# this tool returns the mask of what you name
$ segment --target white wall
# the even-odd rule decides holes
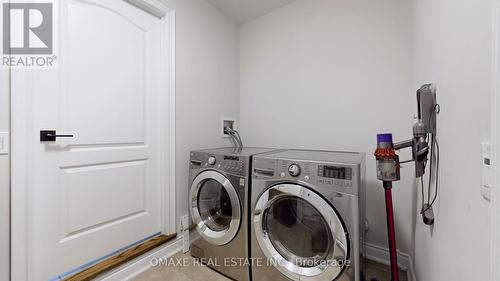
[[[239,118],[239,33],[238,26],[223,15],[205,0],[163,0],[166,4],[176,10],[176,181],[177,185],[176,194],[176,207],[177,217],[188,213],[188,180],[189,152],[194,149],[218,147],[231,145],[230,140],[220,138],[220,120],[221,116]]]
[[[9,271],[10,251],[10,173],[10,164],[9,155],[0,155],[0,280],[9,280],[10,270]],[[0,132],[8,132],[10,125],[10,113],[9,90],[9,80],[8,71],[4,70],[0,70]]]
[[[423,226],[419,218],[416,229],[415,254],[416,271],[418,279],[427,281],[448,280],[490,280],[490,238],[491,233],[489,204],[481,198],[479,189],[481,154],[480,142],[489,138],[490,123],[491,55],[491,29],[493,6],[490,0],[477,1],[457,0],[414,0],[415,42],[415,63],[416,85],[430,80],[436,84],[438,92],[438,101],[441,105],[441,113],[438,118],[438,136],[441,146],[440,196],[436,208],[436,222],[433,230]]]
[[[367,237],[368,243],[387,247],[385,211],[383,189],[376,179],[373,153],[376,145],[376,134],[382,132],[393,132],[396,140],[410,138],[416,100],[412,84],[411,61],[412,57],[411,32],[411,2],[396,0],[362,1],[341,0],[298,0],[282,8],[243,25],[240,32],[240,85],[241,127],[242,136],[246,144],[260,146],[359,151],[367,153],[367,215],[372,227]],[[406,253],[410,253],[413,215],[413,167],[403,168],[403,180],[395,184],[394,195],[399,248]]]

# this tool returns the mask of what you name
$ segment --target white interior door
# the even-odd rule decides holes
[[[137,241],[162,231],[162,177],[160,169],[162,159],[161,126],[162,79],[161,74],[161,19],[143,11],[125,1],[115,0],[100,1],[92,0],[58,0],[59,26],[59,67],[54,70],[35,70],[21,76],[30,79],[23,89],[13,89],[21,95],[13,99],[13,111],[23,107],[26,117],[14,112],[12,117],[25,120],[13,120],[13,124],[24,124],[23,128],[14,126],[13,131],[28,128],[25,133],[16,132],[13,137],[24,138],[27,147],[17,149],[13,147],[14,159],[25,159],[24,163],[16,162],[14,166],[25,172],[25,180],[13,181],[13,187],[26,185],[25,194],[13,189],[14,207],[13,234],[26,232],[26,237],[13,237],[13,280],[49,280]],[[40,142],[40,130],[56,130],[58,134],[70,134],[74,137],[59,138],[54,142]],[[14,224],[24,211],[27,219],[25,226]],[[27,198],[24,210],[19,207],[23,203],[16,200]],[[14,170],[14,177],[20,180],[20,171]]]

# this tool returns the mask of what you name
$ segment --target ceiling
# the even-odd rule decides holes
[[[211,3],[217,8],[224,14],[228,17],[235,21],[236,23],[241,24],[266,14],[287,4],[295,0],[206,0]]]

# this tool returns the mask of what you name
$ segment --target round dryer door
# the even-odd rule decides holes
[[[229,180],[223,175],[214,171],[204,171],[193,180],[190,193],[191,203],[191,214],[197,230],[202,237],[211,244],[218,245],[223,245],[228,243],[237,235],[241,220],[241,206],[238,195],[236,190]]]
[[[349,236],[347,230],[335,208],[315,192],[308,188],[297,184],[279,184],[268,189],[258,199],[253,216],[254,230],[260,247],[269,260],[269,264],[273,265],[285,275],[294,280],[335,280],[343,271],[349,258]]]

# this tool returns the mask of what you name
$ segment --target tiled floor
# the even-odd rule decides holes
[[[194,266],[192,257],[190,255],[179,253],[172,258],[172,263],[181,259],[186,258],[185,260],[189,261],[187,265],[177,266],[173,264],[154,267],[134,278],[133,281],[162,281],[166,280],[179,281],[229,281],[231,280],[225,277],[205,266]],[[371,281],[373,277],[376,281],[390,281],[390,267],[371,261],[367,261],[366,264],[367,277],[366,281]],[[406,272],[400,270],[400,281],[407,281]]]
[[[370,281],[373,279],[379,281],[389,281],[391,280],[391,276],[390,267],[370,260],[367,260],[365,264],[366,266],[367,276],[366,281]],[[399,275],[400,281],[407,281],[407,274],[404,270],[400,270]]]
[[[167,280],[172,281],[231,281],[231,280],[216,272],[206,266],[199,266],[199,264],[193,265],[193,258],[188,254],[179,253],[173,257],[172,261],[177,261],[185,258],[190,261],[186,267],[185,265],[177,266],[173,265],[157,266],[150,269],[131,280],[133,281],[163,281]]]

